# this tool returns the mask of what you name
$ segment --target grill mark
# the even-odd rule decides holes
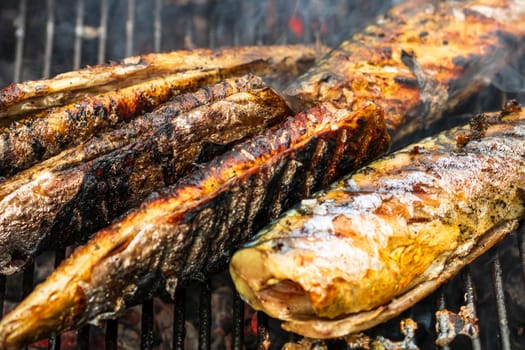
[[[282,209],[288,207],[287,203],[291,201],[289,194],[291,193],[293,188],[299,187],[293,183],[301,180],[296,175],[299,168],[303,165],[293,159],[290,159],[285,166],[280,179],[275,185],[276,189],[275,197],[268,211],[269,218],[276,218],[284,210]]]
[[[347,128],[343,128],[336,131],[334,152],[331,155],[327,162],[325,173],[324,177],[322,179],[321,186],[324,187],[328,186],[338,174],[338,168],[341,163],[346,163],[343,157],[344,153],[354,153],[352,152],[344,152],[349,149]]]
[[[264,172],[259,173],[250,175],[247,182],[245,183],[250,184],[249,191],[248,200],[246,204],[245,211],[245,218],[242,222],[242,227],[245,227],[247,232],[254,232],[253,224],[254,226],[254,220],[258,212],[260,211],[264,201],[265,189],[264,182],[264,178],[268,174]]]
[[[263,184],[264,188],[264,196],[259,210],[253,219],[254,227],[260,227],[271,219],[270,214],[270,209],[273,203],[278,191],[278,187],[277,186],[281,179],[286,169],[287,161],[283,158],[279,158],[276,163],[271,165],[268,169],[262,170],[270,175],[266,183]]]
[[[207,204],[206,208],[203,208],[196,213],[191,219],[190,240],[191,242],[185,258],[183,259],[185,268],[182,271],[182,276],[190,275],[188,274],[191,273],[193,278],[198,278],[200,277],[194,273],[202,270],[200,265],[199,260],[204,252],[203,248],[205,245],[205,235],[215,226],[215,221],[220,219],[217,215],[217,208],[216,204],[211,207]],[[206,253],[211,254],[208,250]]]
[[[310,196],[313,188],[315,188],[316,174],[319,171],[316,171],[316,166],[324,156],[327,146],[326,142],[320,138],[313,141],[315,144],[315,148],[308,164],[307,169],[305,176],[305,186],[303,192],[306,196]]]

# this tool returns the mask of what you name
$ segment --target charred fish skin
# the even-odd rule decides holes
[[[99,71],[120,71],[123,76],[130,74],[137,79],[145,74],[142,70],[148,71],[151,65],[158,68],[161,61],[163,69],[158,75],[169,69],[169,60],[182,61],[180,67],[171,68],[177,74],[165,74],[138,82],[134,85],[130,85],[133,79],[119,78],[127,85],[103,93],[85,97],[78,101],[33,115],[26,116],[9,124],[7,120],[3,126],[7,126],[0,134],[0,176],[6,177],[57,154],[67,148],[75,146],[100,132],[113,129],[141,114],[147,112],[181,93],[194,91],[199,88],[233,76],[240,76],[250,73],[261,75],[273,83],[287,81],[298,75],[315,60],[314,49],[302,46],[282,47],[255,48],[251,51],[244,47],[216,52],[210,50],[170,53],[168,58],[159,59],[159,55],[152,54],[132,65],[135,59],[125,60],[122,66],[100,66],[82,71],[72,72],[58,77],[55,83],[52,78],[48,83],[50,90],[55,84],[62,87],[77,74],[82,75],[81,82]],[[34,85],[39,86],[47,83],[41,82],[18,83],[29,90],[23,93],[39,95],[47,89],[42,88],[34,90]],[[7,93],[8,87],[0,91],[0,111],[3,95],[6,104],[16,101],[15,95]],[[136,66],[137,72],[133,73],[131,68]],[[23,95],[20,86],[16,91]],[[206,58],[204,53],[210,53],[210,57]],[[11,96],[13,100],[6,97]]]
[[[443,112],[453,107],[487,83],[493,75],[503,67],[513,55],[519,55],[523,46],[525,31],[523,23],[525,2],[517,0],[504,0],[484,1],[443,1],[439,2],[419,1],[408,1],[395,7],[375,25],[370,26],[333,50],[302,76],[293,82],[283,93],[295,111],[321,101],[328,101],[348,105],[363,99],[371,99],[385,109],[385,117],[394,143],[399,143],[419,129],[426,127],[440,117]]]
[[[192,169],[204,143],[229,144],[260,132],[287,116],[289,111],[285,102],[278,94],[254,77],[247,78],[242,85],[239,81],[219,84],[213,89],[202,89],[230,95],[221,99],[216,96],[207,96],[211,103],[178,115],[167,112],[179,108],[188,108],[177,103],[165,105],[149,118],[143,117],[151,123],[151,119],[161,119],[160,125],[131,141],[83,162],[76,162],[80,150],[67,152],[74,155],[73,162],[51,160],[37,169],[17,177],[16,181],[7,180],[0,189],[0,257],[0,273],[9,274],[19,271],[27,260],[43,249],[69,245],[86,240],[90,234],[108,225],[116,218],[142,202],[151,192],[172,184]],[[187,97],[184,102],[194,105],[205,101],[189,101]],[[252,87],[257,80],[260,84],[257,89]],[[138,132],[131,126],[129,133]],[[87,147],[96,145],[94,140]]]
[[[490,126],[485,115],[479,116],[474,128],[462,127],[422,141],[372,163],[352,175],[344,178],[308,199],[263,230],[247,245],[233,255],[229,270],[242,297],[253,307],[285,321],[283,328],[313,338],[338,337],[365,329],[397,315],[436,289],[462,267],[484,252],[510,231],[525,214],[523,191],[525,187],[525,110],[507,116],[502,120],[493,119]]]
[[[47,108],[68,104],[83,98],[126,87],[169,75],[210,71],[225,77],[235,71],[237,76],[249,73],[266,76],[270,81],[283,84],[297,76],[313,65],[317,57],[327,52],[328,48],[322,46],[290,45],[256,46],[228,47],[216,50],[207,49],[182,50],[165,53],[155,53],[125,58],[118,62],[93,66],[61,74],[49,79],[14,83],[0,90],[0,117],[14,116]]]
[[[160,271],[166,279],[166,289],[173,293],[178,282],[195,273],[211,269],[271,216],[276,216],[287,201],[297,199],[338,176],[341,172],[355,167],[364,160],[384,152],[389,143],[382,113],[374,104],[369,103],[356,112],[338,109],[327,103],[289,119],[261,135],[236,146],[229,152],[216,158],[169,189],[163,190],[108,228],[101,231],[85,245],[77,249],[56,271],[10,314],[6,315],[0,323],[0,348],[12,348],[90,321],[96,321],[117,315],[136,291],[138,284],[152,272]],[[319,162],[326,163],[328,169],[339,169],[323,173],[314,171]],[[324,158],[320,150],[331,150],[332,157]]]

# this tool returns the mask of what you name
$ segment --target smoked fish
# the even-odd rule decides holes
[[[513,230],[525,213],[524,199],[525,181],[525,111],[519,110],[501,119],[501,115],[479,115],[467,126],[445,132],[412,145],[372,163],[302,202],[259,233],[232,257],[230,271],[234,282],[243,299],[256,309],[283,320],[283,328],[312,338],[333,338],[364,330],[392,318],[429,294]]]
[[[259,77],[247,76],[236,79],[227,80],[213,86],[177,97],[148,114],[138,117],[122,128],[95,138],[16,175],[0,184],[0,274],[11,274],[20,270],[29,258],[45,248],[56,248],[84,241],[92,233],[108,225],[117,217],[138,204],[153,191],[172,184],[192,169],[206,144],[226,145],[261,132],[286,117],[289,113],[286,103],[276,92],[266,86]]]
[[[217,51],[205,50],[186,51],[163,54],[152,54],[123,60],[120,64],[107,66],[98,66],[64,74],[49,80],[19,83],[0,90],[0,116],[4,104],[9,106],[16,101],[34,107],[34,95],[54,101],[53,90],[62,95],[67,93],[61,89],[73,89],[86,85],[93,88],[105,82],[104,89],[110,91],[95,90],[101,94],[88,95],[79,100],[72,101],[66,100],[69,104],[26,116],[8,124],[0,133],[0,176],[6,177],[57,154],[65,149],[76,145],[103,131],[113,129],[139,115],[149,111],[178,94],[193,91],[200,87],[215,83],[226,78],[251,73],[263,76],[265,80],[289,81],[314,63],[316,51],[312,48],[301,46],[269,47],[245,47],[226,49]],[[30,102],[24,101],[30,96]]]
[[[233,74],[241,75],[251,73],[268,77],[271,81],[284,83],[291,80],[313,65],[317,56],[325,53],[328,49],[322,46],[289,45],[277,46],[252,46],[230,47],[215,50],[206,49],[181,50],[165,53],[154,53],[137,56],[128,57],[114,63],[98,65],[60,74],[50,79],[16,82],[0,90],[0,117],[17,115],[46,108],[68,104],[82,98],[139,84],[153,79],[175,74],[204,72],[224,78]]]
[[[213,159],[172,186],[162,190],[97,234],[65,261],[16,308],[0,321],[0,348],[13,348],[85,323],[115,316],[138,291],[143,283],[157,273],[164,278],[166,289],[173,293],[178,282],[213,271],[243,242],[286,209],[345,174],[386,152],[391,144],[391,139],[398,141],[426,127],[461,98],[473,93],[512,55],[521,53],[517,45],[525,36],[525,5],[516,0],[477,0],[458,2],[428,2],[415,0],[400,5],[374,25],[349,40],[363,51],[356,64],[346,42],[286,90],[286,97],[297,114],[267,131],[236,146],[230,151]],[[430,50],[440,45],[434,64],[430,64]],[[488,57],[493,65],[477,66]],[[304,90],[324,93],[299,93]]]

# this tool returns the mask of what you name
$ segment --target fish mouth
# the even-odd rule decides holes
[[[242,298],[255,309],[263,311],[272,317],[284,320],[300,319],[304,320],[315,316],[315,311],[308,293],[304,290],[300,284],[287,278],[279,279],[278,275],[278,271],[271,271],[271,268],[264,262],[267,260],[265,252],[253,249],[244,249],[237,252],[233,257],[230,266],[230,274],[234,283]],[[247,261],[251,262],[248,264],[244,263]]]
[[[343,315],[334,319],[321,317],[316,314],[308,294],[299,284],[279,275],[279,268],[270,268],[267,262],[266,252],[254,249],[242,249],[234,255],[230,264],[230,273],[237,289],[243,299],[255,309],[264,312],[270,316],[284,321],[281,327],[287,331],[297,333],[310,338],[324,339],[341,337],[368,329],[397,316],[410,307],[433,292],[441,285],[453,277],[465,266],[469,264],[513,231],[518,227],[518,220],[509,220],[502,223],[483,234],[477,242],[466,249],[466,245],[459,245],[451,255],[443,261],[439,274],[424,273],[422,277],[386,304],[377,307],[370,310]]]

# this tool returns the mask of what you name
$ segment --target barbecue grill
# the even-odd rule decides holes
[[[0,6],[0,86],[16,81],[45,78],[65,71],[141,53],[196,47],[216,47],[230,45],[308,43],[319,41],[332,47],[372,20],[392,4],[391,0],[333,0],[327,1],[305,0],[218,1],[208,0],[73,0],[4,0]],[[502,349],[525,348],[525,229],[519,229],[434,294],[393,320],[367,332],[366,336],[353,343],[366,343],[370,339],[379,339],[383,345],[409,349],[412,343],[422,348],[434,347],[436,339],[450,337],[450,343],[444,340],[442,348]],[[227,275],[223,272],[205,281],[191,282],[178,290],[175,300],[153,297],[154,291],[145,291],[146,301],[119,320],[108,321],[102,328],[91,326],[36,344],[31,348],[135,348],[148,349],[170,347],[180,349],[197,347],[203,349],[280,348],[284,343],[300,341],[299,336],[281,331],[277,322],[260,313],[253,314],[234,292]],[[31,290],[51,268],[64,258],[68,249],[45,253],[22,273],[8,278],[0,277],[0,314],[4,313]],[[496,109],[508,98],[524,99],[519,87],[510,92],[497,82],[466,103],[453,113],[469,115],[485,110]],[[466,335],[455,337],[445,327],[465,321],[455,314],[436,318],[436,310],[445,308],[457,314],[464,305],[472,317],[479,317],[479,334],[469,321],[463,328]],[[411,318],[419,324],[414,339],[404,335],[399,328],[400,320]],[[315,348],[344,348],[351,346],[340,340],[323,343],[313,341],[304,346]],[[436,322],[441,328],[436,332]]]

